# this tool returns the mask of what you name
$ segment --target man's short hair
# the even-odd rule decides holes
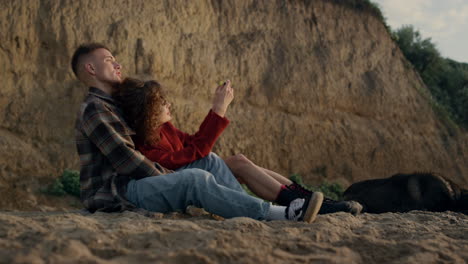
[[[78,47],[75,51],[72,57],[71,64],[72,69],[75,75],[75,76],[79,78],[78,73],[78,64],[81,57],[85,55],[89,54],[94,51],[102,48],[107,50],[110,51],[105,45],[98,43],[86,43],[88,44],[83,44]]]

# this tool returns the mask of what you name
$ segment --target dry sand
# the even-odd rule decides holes
[[[364,214],[356,216],[343,213],[321,216],[312,224],[281,221],[265,222],[247,218],[221,219],[193,212],[191,217],[180,214],[145,216],[132,212],[112,214],[98,213],[90,215],[84,215],[77,212],[0,212],[0,263],[256,263],[444,263],[468,263],[468,216],[452,212],[435,213],[415,211],[408,213]]]

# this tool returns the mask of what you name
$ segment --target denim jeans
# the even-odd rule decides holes
[[[211,151],[209,155],[201,159],[195,161],[176,170],[179,171],[185,169],[196,168],[201,169],[207,171],[213,175],[218,183],[224,186],[237,191],[244,192],[245,191],[240,184],[224,161],[216,154]]]
[[[187,206],[191,205],[202,208],[211,213],[227,218],[244,216],[260,220],[264,220],[270,206],[270,203],[249,195],[244,191],[222,159],[212,152],[210,155],[185,166],[170,174],[149,177],[138,180],[133,180],[128,183],[126,196],[129,201],[133,203],[138,207],[151,211],[165,213],[175,211],[183,211]]]

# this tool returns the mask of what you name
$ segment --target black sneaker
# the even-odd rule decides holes
[[[327,214],[339,212],[346,212],[355,215],[359,214],[363,210],[363,206],[359,203],[355,201],[337,201],[327,198],[325,198],[318,214]],[[286,187],[293,192],[298,196],[306,199],[311,196],[314,192],[311,191],[305,188],[296,182],[292,181],[294,183]]]
[[[293,192],[298,196],[303,198],[311,196],[313,192],[307,189],[300,184],[294,181],[292,181],[294,182],[286,187]]]
[[[309,199],[299,198],[292,201],[287,207],[285,212],[286,216],[286,219],[294,221],[303,221],[309,223],[314,221],[321,207],[323,200],[323,194],[319,192],[314,192]]]
[[[363,206],[359,203],[355,201],[337,201],[327,198],[325,198],[319,211],[318,214],[327,214],[339,212],[345,212],[350,213],[354,215],[361,213]]]

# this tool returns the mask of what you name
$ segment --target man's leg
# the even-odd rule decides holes
[[[265,219],[271,204],[242,192],[236,191],[220,184],[218,184],[214,176],[206,171],[194,168],[190,169],[181,170],[171,174],[149,177],[138,180],[133,180],[128,184],[127,199],[137,206],[150,211],[165,213],[173,211],[183,211],[189,205],[191,205],[205,209],[209,212],[228,218],[243,216],[261,220]]]
[[[219,156],[212,152],[209,155],[201,159],[195,161],[189,164],[178,169],[177,172],[185,169],[196,168],[204,170],[210,172],[214,176],[216,181],[220,184],[231,189],[243,192],[245,192],[238,181],[224,161]]]

